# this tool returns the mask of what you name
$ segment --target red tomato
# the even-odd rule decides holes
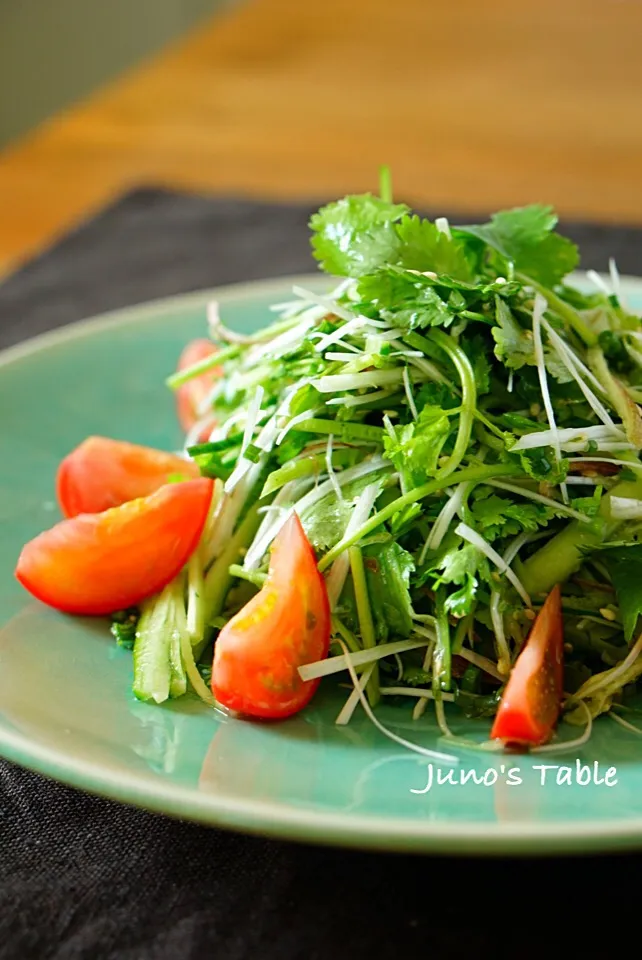
[[[212,692],[220,704],[243,715],[268,719],[285,718],[301,710],[310,701],[321,680],[304,681],[299,677],[298,666],[327,657],[330,641],[330,609],[325,582],[318,570],[316,559],[297,516],[293,514],[275,539],[271,556],[268,577],[260,591],[222,629],[215,643],[212,676]]]
[[[184,479],[199,478],[200,471],[194,462],[183,459],[177,455],[122,441],[101,437],[91,436],[84,441],[61,462],[57,475],[57,495],[60,507],[65,517],[73,517],[81,513],[96,513],[118,506],[128,501],[148,496],[167,483],[176,475],[182,475]]]
[[[502,740],[505,744],[526,745],[541,745],[549,739],[558,720],[563,692],[563,623],[560,588],[559,584],[551,591],[537,617],[526,642],[513,668],[494,721],[490,738]]]
[[[213,369],[193,378],[176,389],[176,398],[178,418],[184,432],[188,433],[200,417],[198,412],[200,405],[208,395],[221,373],[221,367]],[[177,369],[182,371],[207,358],[217,351],[217,347],[210,341],[206,339],[199,339],[189,342],[180,356]],[[216,423],[213,415],[206,422],[198,438],[198,442],[206,442]]]
[[[15,574],[20,583],[39,600],[64,612],[82,615],[104,615],[139,604],[142,600],[164,588],[180,571],[198,545],[207,518],[213,492],[213,480],[202,478],[163,486],[149,497],[137,499],[101,513],[87,514],[64,520],[26,544],[20,555]]]

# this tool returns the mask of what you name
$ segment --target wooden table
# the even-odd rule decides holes
[[[535,201],[551,202],[563,215],[642,224],[642,0],[322,0],[252,0],[232,6],[173,49],[41,128],[0,156],[0,266],[14,267],[123,190],[142,184],[164,184],[200,191],[230,191],[284,198],[338,196],[349,191],[376,190],[379,164],[391,165],[396,197],[435,209],[489,209]]]

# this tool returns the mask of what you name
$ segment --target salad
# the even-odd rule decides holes
[[[589,271],[589,290],[572,282],[580,255],[574,243],[557,233],[555,211],[539,204],[498,212],[484,223],[462,226],[422,218],[392,198],[389,172],[383,169],[379,194],[350,195],[319,209],[310,220],[312,252],[329,281],[325,296],[295,285],[291,301],[274,305],[272,320],[250,336],[231,330],[211,303],[204,337],[187,345],[168,381],[185,435],[184,449],[172,454],[105,437],[90,437],[61,462],[56,491],[64,519],[23,547],[15,576],[38,599],[68,614],[110,617],[116,642],[132,650],[135,697],[158,704],[193,691],[210,705],[255,720],[282,720],[307,707],[322,681],[350,685],[336,723],[345,725],[359,708],[387,735],[424,754],[444,756],[388,731],[376,714],[382,699],[396,701],[420,726],[427,708],[434,709],[443,740],[491,749],[549,750],[584,743],[601,714],[633,730],[642,664],[642,415],[642,322],[625,301],[613,261],[609,282]],[[460,716],[479,718],[480,742],[461,741],[455,729]],[[561,734],[562,723],[577,728],[572,740]]]

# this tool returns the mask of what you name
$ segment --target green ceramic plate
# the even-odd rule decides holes
[[[54,494],[55,471],[61,457],[89,434],[103,434],[172,450],[180,444],[172,397],[163,384],[187,338],[205,335],[205,303],[215,294],[228,325],[247,332],[267,321],[269,304],[290,297],[291,279],[224,288],[129,309],[44,336],[6,352],[0,359],[0,753],[12,761],[82,789],[155,811],[226,828],[298,840],[386,850],[452,853],[540,854],[642,848],[642,740],[605,717],[596,723],[592,740],[580,752],[530,759],[461,752],[458,768],[433,768],[430,790],[428,762],[383,737],[361,712],[343,729],[333,723],[346,694],[331,678],[303,714],[280,724],[258,724],[223,718],[191,697],[163,707],[141,704],[131,696],[131,656],[115,646],[105,623],[62,616],[36,603],[13,579],[13,569],[22,544],[59,519]],[[382,709],[381,718],[399,734],[434,747],[438,734],[429,719],[413,725],[410,705]],[[624,282],[633,307],[642,308],[642,281]],[[471,733],[476,728],[453,716],[456,732]],[[320,291],[328,286],[321,276],[303,279]]]

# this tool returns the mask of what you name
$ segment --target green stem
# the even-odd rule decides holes
[[[602,385],[613,407],[623,422],[628,440],[639,450],[642,445],[642,421],[638,410],[635,404],[624,389],[612,375],[602,350],[598,347],[593,347],[588,352],[589,365]]]
[[[341,620],[336,615],[332,615],[331,620],[333,634],[338,634],[344,641],[349,650],[354,653],[360,652],[361,648],[355,636]]]
[[[610,511],[610,497],[627,496],[642,497],[642,480],[620,482],[602,497],[599,514],[591,523],[574,520],[522,564],[518,565],[517,573],[527,592],[534,598],[539,594],[546,594],[557,584],[566,581],[570,576],[578,571],[586,558],[586,551],[596,547],[614,532],[619,524],[613,521]]]
[[[364,648],[374,648],[377,644],[367,588],[364,563],[361,551],[358,547],[354,546],[349,549],[349,557],[360,629],[361,638]],[[379,700],[379,676],[378,665],[375,665],[374,669],[366,688],[366,692],[371,706],[375,707]]]
[[[382,166],[380,169],[380,194],[381,200],[387,203],[392,203],[392,187],[390,170],[388,166]]]
[[[363,440],[377,443],[381,442],[385,432],[383,428],[350,421],[341,421],[312,418],[296,424],[296,432],[318,433],[327,435],[331,434],[341,440]]]
[[[250,510],[222,552],[206,574],[203,593],[206,623],[210,624],[214,618],[220,615],[227,594],[233,582],[233,577],[230,572],[230,567],[238,561],[241,557],[243,549],[249,545],[256,534],[260,525],[262,517],[258,510],[258,502]],[[201,644],[195,648],[195,657],[196,661],[210,638],[206,636]]]
[[[527,275],[517,272],[515,277],[522,283],[532,287],[546,299],[548,306],[567,322],[589,348],[596,345],[598,341],[597,335],[588,328],[575,308],[571,306],[550,290]]]
[[[255,585],[260,589],[264,584],[267,578],[267,574],[253,571],[248,571],[238,564],[230,564],[229,571],[231,577],[242,579]]]
[[[462,648],[472,621],[473,621],[473,615],[469,614],[461,619],[457,625],[452,645],[452,654],[457,655]]]
[[[511,464],[497,464],[466,467],[446,478],[434,479],[397,498],[375,514],[350,536],[345,537],[329,550],[319,562],[318,567],[321,572],[328,568],[340,554],[395,515],[398,511],[440,491],[445,487],[468,481],[481,481],[502,476],[517,476],[523,472],[519,466]]]
[[[505,447],[505,432],[503,431],[494,423],[490,417],[486,415],[477,407],[475,411],[475,418],[500,440],[503,448]]]
[[[481,443],[498,452],[503,452],[506,448],[504,442],[498,439],[487,431],[480,423],[475,424],[474,431],[476,437]]]
[[[291,461],[270,474],[261,493],[261,499],[281,488],[288,482],[325,471],[326,467],[326,456],[323,452],[316,455],[310,455],[298,460]],[[332,461],[333,467],[352,465],[355,458],[355,450],[338,449],[333,451]]]
[[[470,440],[476,408],[477,398],[476,383],[473,369],[467,356],[461,347],[449,336],[439,330],[431,330],[431,338],[449,357],[453,363],[461,380],[462,392],[461,409],[458,432],[453,452],[446,465],[436,472],[435,478],[447,477],[457,469],[466,453]]]
[[[166,385],[174,390],[194,378],[213,369],[229,360],[234,359],[240,354],[242,348],[238,345],[232,345],[228,347],[218,351],[198,362],[192,366],[176,372],[166,379]]]
[[[133,693],[137,700],[163,702],[170,697],[173,680],[172,658],[170,647],[173,620],[171,608],[175,599],[173,582],[159,594],[145,601],[138,624],[133,652],[133,666],[134,670]]]
[[[436,643],[433,658],[433,676],[432,681],[435,697],[442,691],[449,691],[452,684],[450,630],[448,619],[445,607],[446,592],[444,587],[439,587],[436,592],[437,621],[436,626]]]

